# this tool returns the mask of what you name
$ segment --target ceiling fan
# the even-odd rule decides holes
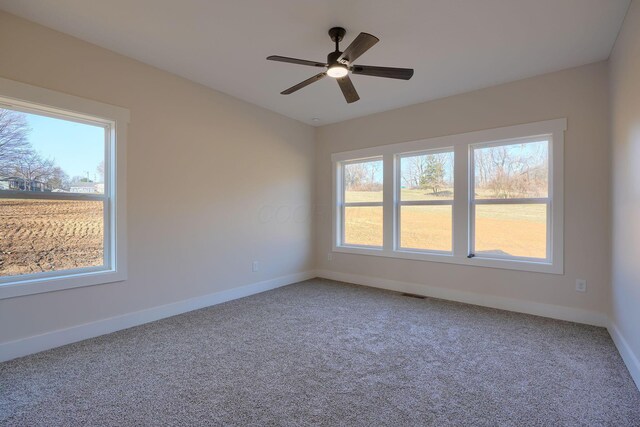
[[[361,32],[342,53],[339,49],[339,44],[346,33],[346,29],[339,27],[330,28],[328,33],[335,45],[335,51],[328,54],[326,63],[312,61],[280,56],[268,56],[267,60],[283,62],[314,67],[327,68],[327,70],[284,90],[281,94],[286,95],[293,93],[327,76],[335,78],[347,102],[352,103],[359,100],[360,98],[348,74],[357,74],[380,77],[408,80],[413,76],[414,69],[371,66],[354,64],[352,63],[380,40],[371,34]]]

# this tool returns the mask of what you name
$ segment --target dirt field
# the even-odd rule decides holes
[[[6,276],[93,266],[103,265],[103,203],[96,201],[28,200],[6,200],[0,200],[0,276]]]
[[[524,257],[546,258],[546,205],[513,205],[505,206],[485,205],[477,207],[476,216],[476,253],[501,253]],[[450,206],[404,206],[401,212],[401,246],[405,248],[452,251],[452,219]],[[345,239],[347,243],[378,246],[382,245],[382,207],[351,207],[346,209]],[[351,192],[348,196],[349,201],[380,201],[380,195],[372,192]],[[420,200],[435,199],[430,195],[419,194],[417,190],[403,190],[402,200]],[[452,197],[446,195],[443,199]]]

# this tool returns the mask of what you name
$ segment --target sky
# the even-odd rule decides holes
[[[90,180],[100,180],[96,168],[104,158],[104,146],[105,132],[102,127],[79,123],[32,114],[26,114],[27,123],[31,129],[28,138],[34,148],[42,157],[54,160],[70,177],[78,176],[87,177],[88,172]]]

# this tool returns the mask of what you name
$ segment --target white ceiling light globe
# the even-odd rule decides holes
[[[348,70],[345,66],[335,65],[334,65],[327,70],[327,75],[334,78],[340,78],[345,76],[348,74]]]

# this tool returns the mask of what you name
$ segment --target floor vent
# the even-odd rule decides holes
[[[427,297],[419,295],[415,294],[407,293],[403,293],[400,295],[407,297],[419,299],[424,299]]]

